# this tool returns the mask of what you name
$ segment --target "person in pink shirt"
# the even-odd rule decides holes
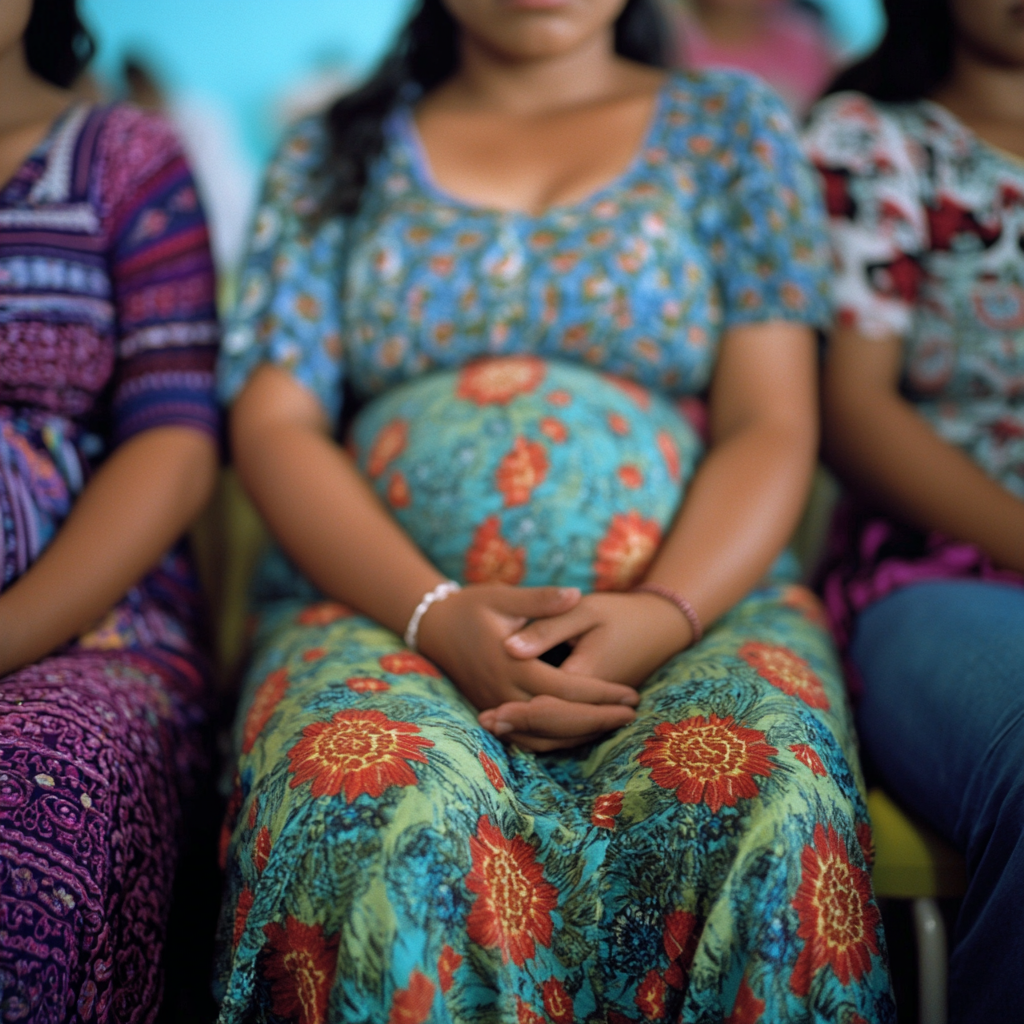
[[[676,3],[676,60],[679,66],[697,69],[724,68],[745,71],[764,79],[781,95],[795,113],[802,115],[821,94],[837,69],[837,55],[820,21],[811,13],[785,0],[690,0],[684,4]]]

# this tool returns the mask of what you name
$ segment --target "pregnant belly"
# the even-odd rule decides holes
[[[401,385],[370,403],[354,420],[349,440],[360,466],[404,529],[443,573],[462,582],[577,586],[585,590],[626,590],[641,578],[672,520],[703,450],[699,435],[669,401],[638,386],[583,367],[526,356],[484,360],[455,371],[432,374]]]

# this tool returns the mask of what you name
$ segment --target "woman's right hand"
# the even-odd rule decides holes
[[[489,584],[469,586],[430,607],[422,618],[418,639],[418,650],[441,667],[469,701],[481,712],[511,701],[528,701],[542,694],[579,705],[578,715],[590,734],[615,730],[633,720],[639,696],[634,688],[584,675],[571,674],[535,658],[526,660],[510,657],[503,641],[532,620],[563,614],[579,604],[580,591],[574,588],[539,587],[529,588]]]

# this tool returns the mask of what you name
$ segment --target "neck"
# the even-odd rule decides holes
[[[976,120],[1013,122],[1024,125],[1024,67],[997,64],[960,44],[955,52],[953,73],[950,78],[935,94],[936,99],[957,113]]]
[[[21,41],[0,53],[0,134],[41,123],[50,123],[70,102],[70,94],[48,83],[34,74],[28,65]]]
[[[613,89],[622,64],[613,49],[611,29],[607,29],[567,53],[548,58],[528,59],[512,59],[488,47],[479,40],[463,36],[460,68],[450,85],[469,103],[518,115],[530,116],[601,99]]]

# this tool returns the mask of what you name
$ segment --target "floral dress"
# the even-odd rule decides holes
[[[257,579],[258,626],[236,734],[239,775],[223,837],[227,876],[217,983],[222,1021],[627,1022],[893,1021],[881,925],[869,882],[870,832],[842,681],[816,599],[778,572],[646,682],[635,722],[587,748],[541,756],[503,745],[477,725],[475,712],[441,671],[376,623],[324,598],[276,553]],[[532,216],[469,207],[432,183],[409,110],[395,112],[360,211],[350,222],[310,220],[327,133],[318,120],[297,127],[271,168],[221,372],[228,400],[261,363],[283,365],[337,417],[361,405],[346,441],[377,492],[433,561],[462,581],[575,582],[587,589],[627,589],[650,560],[704,447],[695,426],[724,328],[775,319],[818,324],[824,317],[824,241],[817,193],[780,103],[740,75],[672,75],[664,85],[647,139],[629,170],[586,201]]]
[[[208,666],[199,643],[201,595],[188,552],[177,546],[89,631],[50,656],[0,678],[0,1021],[33,1024],[138,1021],[155,1017],[162,992],[161,959],[185,800],[208,763],[206,737],[209,707]],[[219,333],[214,304],[214,279],[204,215],[178,143],[163,120],[125,106],[73,107],[0,192],[0,590],[17,582],[57,534],[94,469],[111,450],[149,429],[170,426],[195,430],[215,440],[220,429],[213,374]]]
[[[898,336],[903,343],[902,393],[943,439],[957,447],[1017,497],[1024,499],[1024,228],[1024,161],[984,143],[942,106],[925,100],[906,104],[877,104],[861,94],[844,92],[817,105],[804,142],[825,186],[837,271],[834,289],[837,321],[872,337]],[[826,575],[826,598],[841,644],[848,640],[855,614],[899,587],[929,579],[974,578],[1024,584],[1021,575],[996,568],[979,548],[893,522],[875,510],[847,504],[840,509]]]

